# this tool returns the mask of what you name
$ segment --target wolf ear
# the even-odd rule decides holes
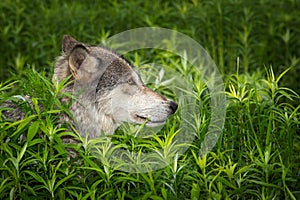
[[[83,43],[81,43],[76,40],[72,37],[68,35],[64,35],[62,41],[62,49],[65,55],[69,56],[69,66],[70,70],[74,77],[76,77],[77,73],[77,71],[80,67],[80,66],[83,62],[88,54],[88,52]]]
[[[80,45],[79,45],[75,47],[74,48],[71,52],[69,56],[69,67],[71,72],[73,76],[74,77],[78,76],[77,75],[77,72],[81,65],[88,55],[88,51],[87,50],[84,46]]]
[[[76,40],[72,37],[68,35],[64,35],[62,41],[62,48],[63,52],[67,55],[69,55],[71,52],[75,47],[76,46],[82,44]]]

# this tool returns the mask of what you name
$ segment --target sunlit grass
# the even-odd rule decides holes
[[[300,32],[299,2],[291,0],[279,2],[270,0],[260,1],[154,1],[99,1],[84,3],[77,1],[16,1],[2,0],[1,4],[0,25],[1,52],[0,65],[0,104],[7,99],[14,101],[26,111],[25,118],[19,121],[6,121],[1,118],[1,111],[7,108],[0,107],[0,199],[300,199],[300,148],[299,63],[300,65],[298,36]],[[81,41],[93,44],[103,43],[110,36],[129,29],[144,26],[158,26],[175,29],[190,36],[207,49],[223,75],[227,99],[226,105],[227,111],[223,132],[213,150],[207,155],[199,156],[200,147],[209,125],[211,112],[209,91],[205,83],[186,60],[164,51],[134,52],[125,55],[138,69],[147,85],[156,91],[176,101],[181,100],[169,86],[178,82],[174,77],[176,72],[182,75],[182,81],[191,84],[192,88],[179,88],[198,101],[196,107],[200,112],[192,117],[191,124],[194,139],[192,144],[186,145],[187,149],[183,155],[176,154],[176,149],[183,148],[174,143],[182,119],[179,113],[171,117],[160,133],[145,135],[138,126],[126,124],[118,129],[114,135],[99,139],[89,140],[83,137],[69,124],[61,124],[60,117],[62,113],[70,115],[69,106],[60,101],[66,94],[61,92],[68,80],[54,86],[51,82],[54,58],[61,53],[61,39],[63,34],[70,34]],[[145,173],[130,173],[125,171],[122,163],[113,159],[121,150],[123,158],[137,164],[124,167],[137,171],[149,167],[152,163],[141,154],[151,152],[152,160],[166,162],[166,167]],[[34,107],[31,107],[19,97],[11,97],[16,94],[24,96],[28,95]],[[66,138],[74,143],[65,143]],[[147,63],[162,64],[156,66]]]
[[[278,87],[278,81],[282,76],[275,77],[271,68],[267,67],[265,72],[255,74],[251,76],[243,74],[230,76],[225,84],[227,95],[227,115],[223,134],[213,151],[206,156],[199,156],[199,150],[203,136],[209,123],[209,108],[201,105],[200,119],[193,121],[197,135],[193,143],[183,155],[176,155],[176,145],[173,140],[177,130],[173,124],[180,123],[180,116],[171,118],[160,133],[143,137],[136,137],[136,128],[131,125],[127,125],[108,138],[89,140],[80,136],[76,131],[59,124],[58,113],[67,112],[68,105],[61,105],[59,99],[64,95],[60,92],[65,82],[55,88],[43,75],[33,71],[28,71],[26,80],[16,83],[6,83],[1,86],[1,95],[4,99],[7,90],[17,84],[24,85],[24,92],[31,92],[31,100],[35,106],[31,109],[23,120],[15,122],[1,121],[0,169],[1,173],[0,198],[46,198],[55,199],[60,198],[79,199],[83,198],[126,199],[146,198],[159,199],[224,199],[228,198],[247,199],[257,199],[285,198],[296,199],[299,194],[297,186],[299,179],[297,172],[299,168],[299,137],[297,132],[299,125],[299,107],[294,107],[280,99],[286,98],[291,100],[299,98],[297,94],[289,89]],[[129,173],[123,170],[132,167],[131,171],[140,171],[142,167],[146,169],[148,160],[140,153],[152,151],[151,160],[166,162],[166,166],[161,169],[145,173]],[[123,151],[123,156],[137,164],[123,167],[122,163],[111,165],[111,160],[118,151]],[[79,143],[63,143],[64,136],[70,136]],[[205,96],[198,94],[194,97],[206,103]],[[196,93],[204,93],[200,89],[194,88]],[[75,156],[70,156],[70,151],[75,152]],[[160,88],[160,93],[165,89]],[[42,104],[43,108],[36,105]]]

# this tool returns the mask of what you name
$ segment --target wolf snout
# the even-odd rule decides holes
[[[170,101],[169,105],[170,111],[171,109],[171,114],[174,114],[176,111],[178,107],[178,104],[173,101]]]

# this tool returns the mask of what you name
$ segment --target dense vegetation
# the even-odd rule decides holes
[[[300,75],[300,4],[299,0],[279,1],[268,0],[254,1],[233,0],[223,1],[214,0],[194,1],[83,1],[16,1],[2,0],[0,4],[0,38],[1,44],[0,73],[0,104],[14,94],[29,95],[35,107],[21,106],[28,111],[24,119],[15,122],[0,120],[0,199],[300,199],[300,115],[299,111]],[[214,149],[205,156],[199,156],[198,152],[209,123],[210,109],[208,103],[210,98],[205,84],[200,80],[188,78],[194,73],[186,66],[184,76],[194,87],[195,98],[199,101],[200,112],[195,121],[196,139],[184,155],[174,157],[172,164],[162,169],[145,173],[129,173],[113,168],[98,160],[90,152],[93,145],[100,141],[89,141],[79,135],[76,131],[59,124],[59,113],[68,113],[68,105],[61,104],[59,100],[66,94],[61,93],[64,83],[54,87],[50,82],[55,58],[61,51],[61,39],[63,34],[71,34],[79,40],[93,44],[104,43],[108,37],[125,30],[146,26],[157,26],[177,30],[188,35],[200,43],[209,52],[223,76],[227,98],[227,113],[223,133]],[[119,130],[112,138],[116,145],[112,150],[102,145],[102,153],[106,152],[111,153],[126,143],[136,152],[159,148],[167,150],[172,147],[172,138],[176,135],[181,116],[174,115],[158,135],[146,139],[132,137],[131,128],[126,132]],[[137,69],[143,68],[143,62],[148,61],[167,64],[179,72],[186,63],[178,57],[159,51],[152,58],[140,52],[126,55],[128,59],[137,64]],[[62,143],[62,137],[67,135],[73,137],[80,141],[78,145]],[[152,88],[168,95],[169,90],[158,83]],[[71,159],[67,156],[71,148],[78,155]],[[160,77],[159,81],[164,81],[164,77]]]

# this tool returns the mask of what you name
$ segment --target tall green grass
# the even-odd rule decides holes
[[[250,1],[236,0],[172,1],[163,1],[147,2],[140,0],[121,1],[113,0],[99,2],[90,0],[86,2],[75,1],[66,1],[62,2],[57,0],[52,1],[2,0],[0,4],[1,13],[0,18],[0,39],[1,43],[0,74],[0,80],[7,80],[11,75],[10,71],[21,75],[27,63],[41,70],[49,71],[48,66],[60,52],[60,41],[63,34],[69,34],[80,40],[95,44],[99,43],[109,36],[134,28],[148,26],[158,26],[177,30],[192,37],[207,49],[215,61],[221,72],[228,74],[235,73],[237,57],[239,60],[241,72],[254,72],[258,69],[262,70],[264,65],[272,65],[276,74],[284,70],[284,66],[292,66],[291,75],[282,82],[295,90],[300,91],[298,84],[300,67],[299,58],[300,13],[299,15],[300,4],[298,0],[281,1],[267,0],[258,0]]]
[[[88,1],[84,3],[79,1],[36,1],[2,0],[0,4],[0,39],[1,43],[0,74],[0,103],[7,99],[19,102],[20,106],[28,110],[25,119],[18,121],[4,121],[0,116],[0,199],[300,199],[300,157],[299,66],[299,50],[300,4],[298,0],[282,1],[265,0],[255,1],[229,0],[225,1],[140,1]],[[50,82],[54,59],[61,51],[61,38],[63,34],[70,34],[79,40],[93,44],[104,43],[106,38],[115,34],[129,29],[144,26],[158,26],[175,29],[192,37],[207,49],[223,74],[227,98],[227,114],[223,133],[214,149],[206,156],[199,157],[199,149],[210,120],[209,94],[204,83],[196,79],[191,82],[195,96],[199,101],[200,113],[195,119],[196,138],[185,154],[180,156],[172,155],[172,139],[176,134],[180,116],[176,115],[171,118],[159,134],[146,138],[134,137],[134,128],[130,125],[123,129],[119,129],[111,139],[116,144],[113,148],[103,145],[95,156],[94,145],[105,141],[83,138],[73,129],[58,120],[62,112],[68,114],[68,105],[62,104],[60,100],[65,94],[60,91],[66,83],[62,83],[56,87]],[[171,156],[170,164],[162,169],[146,173],[128,173],[111,167],[103,160],[99,160],[98,156],[108,155],[119,149],[123,149],[125,145],[135,152],[141,152],[161,148],[165,150],[165,157]],[[144,63],[149,60],[167,65],[179,72],[188,80],[192,81],[190,67],[182,60],[163,51],[149,57],[137,52],[126,56],[142,71]],[[177,99],[160,81],[165,81],[167,77],[156,77],[160,72],[153,69],[153,80],[159,80],[154,84],[149,86],[163,94]],[[17,98],[11,98],[12,94],[29,95],[34,106],[32,108]],[[66,144],[62,141],[66,136],[78,140],[78,144]],[[69,152],[76,153],[75,157],[68,156]]]
[[[173,138],[176,133],[174,122],[180,123],[180,116],[175,116],[169,119],[164,129],[157,134],[146,138],[137,138],[133,135],[136,130],[129,127],[119,130],[111,138],[115,145],[111,147],[104,142],[105,138],[90,141],[80,136],[75,130],[59,123],[59,113],[68,112],[68,105],[62,105],[59,100],[65,95],[60,92],[64,83],[55,88],[44,75],[31,70],[27,71],[27,78],[23,79],[17,83],[5,83],[0,88],[2,100],[7,96],[7,90],[18,85],[23,88],[24,92],[29,93],[34,106],[28,111],[26,116],[23,120],[14,122],[0,121],[1,136],[0,141],[0,199],[7,199],[147,199],[298,199],[300,194],[299,187],[299,155],[300,150],[299,123],[299,108],[280,100],[287,98],[292,100],[299,98],[298,94],[287,88],[278,86],[280,80],[287,71],[276,77],[270,67],[263,72],[251,75],[241,74],[230,75],[225,82],[227,95],[227,115],[223,134],[212,152],[204,156],[198,156],[203,135],[206,131],[209,123],[210,110],[206,103],[210,96],[202,95],[206,88],[205,83],[199,91],[199,82],[195,83],[195,92],[200,101],[201,112],[199,117],[199,121],[194,123],[197,136],[188,150],[181,156],[172,155]],[[117,167],[111,167],[107,159],[116,151],[125,147],[136,153],[149,150],[162,149],[166,153],[162,158],[158,155],[157,159],[166,158],[172,158],[167,166],[161,169],[144,173],[128,173]],[[79,142],[75,144],[62,142],[65,136],[71,137]],[[70,152],[76,153],[76,157],[69,157]],[[166,88],[159,88],[160,92],[167,92]],[[181,61],[172,57],[174,64]],[[97,145],[97,152],[94,151],[95,145],[101,143],[104,145]],[[127,154],[128,159],[132,154]]]

